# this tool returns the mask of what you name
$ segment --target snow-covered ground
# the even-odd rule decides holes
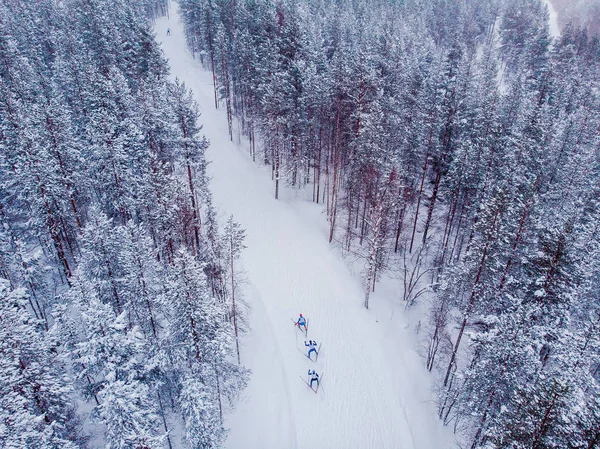
[[[170,17],[156,21],[156,32],[171,66],[173,76],[183,80],[193,91],[201,109],[204,132],[211,143],[207,156],[211,163],[209,170],[215,203],[225,217],[232,213],[247,231],[246,249],[242,259],[248,282],[244,293],[253,310],[250,317],[251,332],[243,339],[242,362],[253,371],[251,382],[227,422],[230,432],[226,445],[229,449],[351,449],[355,448],[446,449],[456,447],[451,430],[443,427],[437,418],[431,392],[431,375],[425,370],[423,361],[414,349],[418,345],[413,328],[399,301],[399,285],[387,284],[372,296],[370,311],[363,308],[363,292],[359,277],[351,271],[337,249],[327,244],[327,229],[322,207],[302,198],[303,192],[285,189],[280,200],[274,200],[269,169],[253,163],[247,153],[248,142],[243,139],[238,145],[229,141],[224,107],[215,111],[211,76],[188,51],[176,7],[173,2]],[[304,344],[303,337],[290,322],[299,312],[309,317],[309,337],[323,343],[318,363],[311,362],[296,349]],[[302,381],[311,367],[323,375],[322,388],[314,395]]]
[[[550,0],[544,0],[544,3],[547,5],[549,13],[549,29],[551,37],[558,37],[560,34],[560,28],[558,22],[558,14],[556,10]]]

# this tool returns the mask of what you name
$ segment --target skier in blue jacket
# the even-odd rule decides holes
[[[306,320],[300,312],[297,322],[296,323],[296,324],[300,330],[303,326],[305,333],[307,330],[307,324]]]
[[[305,346],[309,348],[308,353],[307,355],[310,360],[311,357],[311,353],[314,352],[316,356],[317,357],[318,357],[317,344],[317,342],[312,340],[309,340],[307,343],[305,340]]]
[[[313,382],[317,381],[316,382],[317,384],[317,388],[319,385],[319,377],[318,373],[314,370],[310,370],[309,368],[308,373],[308,375],[310,388],[313,388]]]

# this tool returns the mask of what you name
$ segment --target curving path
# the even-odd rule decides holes
[[[211,76],[187,51],[182,26],[179,22],[176,5],[172,4],[170,17],[157,21],[155,30],[171,66],[173,76],[181,79],[192,89],[200,106],[205,133],[211,144],[207,154],[210,161],[209,171],[215,203],[225,217],[232,213],[247,231],[246,249],[242,261],[248,280],[244,295],[253,308],[250,320],[252,331],[243,339],[242,362],[253,370],[249,387],[226,422],[231,431],[225,446],[232,449],[343,449],[364,448],[441,449],[454,447],[452,438],[435,417],[435,406],[429,402],[429,374],[424,370],[422,361],[412,348],[416,345],[413,333],[406,330],[405,316],[399,311],[392,315],[390,302],[375,294],[371,302],[386,304],[368,311],[362,308],[363,295],[359,278],[352,274],[336,249],[327,244],[326,225],[321,206],[293,197],[299,193],[283,189],[282,200],[274,201],[269,169],[253,163],[247,154],[248,143],[243,138],[239,146],[229,141],[224,107],[215,111]],[[296,344],[303,345],[302,337],[293,327],[289,317],[296,317],[300,311],[309,318],[309,337],[324,342],[318,364],[312,364],[295,349]],[[316,396],[301,381],[309,366],[324,373],[322,388]]]

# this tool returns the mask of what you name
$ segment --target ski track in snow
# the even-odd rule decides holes
[[[435,407],[429,401],[430,376],[416,352],[414,334],[406,331],[403,313],[396,313],[393,319],[380,293],[372,296],[373,307],[368,311],[363,308],[363,291],[359,277],[352,274],[337,250],[326,242],[326,225],[321,206],[294,197],[297,192],[284,188],[280,189],[283,200],[274,200],[270,170],[253,162],[247,153],[248,143],[243,137],[239,146],[229,140],[224,106],[215,111],[212,77],[188,51],[175,3],[171,3],[170,17],[157,20],[155,30],[170,64],[172,78],[178,77],[193,91],[200,108],[204,134],[211,141],[207,154],[214,203],[225,217],[231,214],[247,231],[246,246],[241,261],[249,283],[244,288],[246,299],[251,305],[250,332],[243,338],[241,352],[243,364],[253,370],[250,382],[226,423],[230,431],[225,447],[232,449],[344,449],[365,448],[388,449],[442,449],[455,447],[454,439],[435,417]],[[310,319],[308,337],[324,344],[317,363],[306,360],[294,347],[304,348],[304,339],[289,321],[302,313]],[[305,378],[310,367],[323,374],[323,387],[315,396],[297,376]]]

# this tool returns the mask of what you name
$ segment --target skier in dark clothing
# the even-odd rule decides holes
[[[167,30],[167,35],[169,36],[171,33],[171,31],[169,27]]]
[[[312,340],[309,340],[307,343],[305,340],[305,346],[309,348],[307,356],[310,360],[311,356],[311,353],[314,352],[316,357],[318,357],[317,344],[317,342]]]
[[[319,383],[319,377],[318,372],[317,374],[315,370],[310,370],[309,368],[308,372],[309,384],[310,388],[313,388],[313,382],[316,382],[318,389]]]

